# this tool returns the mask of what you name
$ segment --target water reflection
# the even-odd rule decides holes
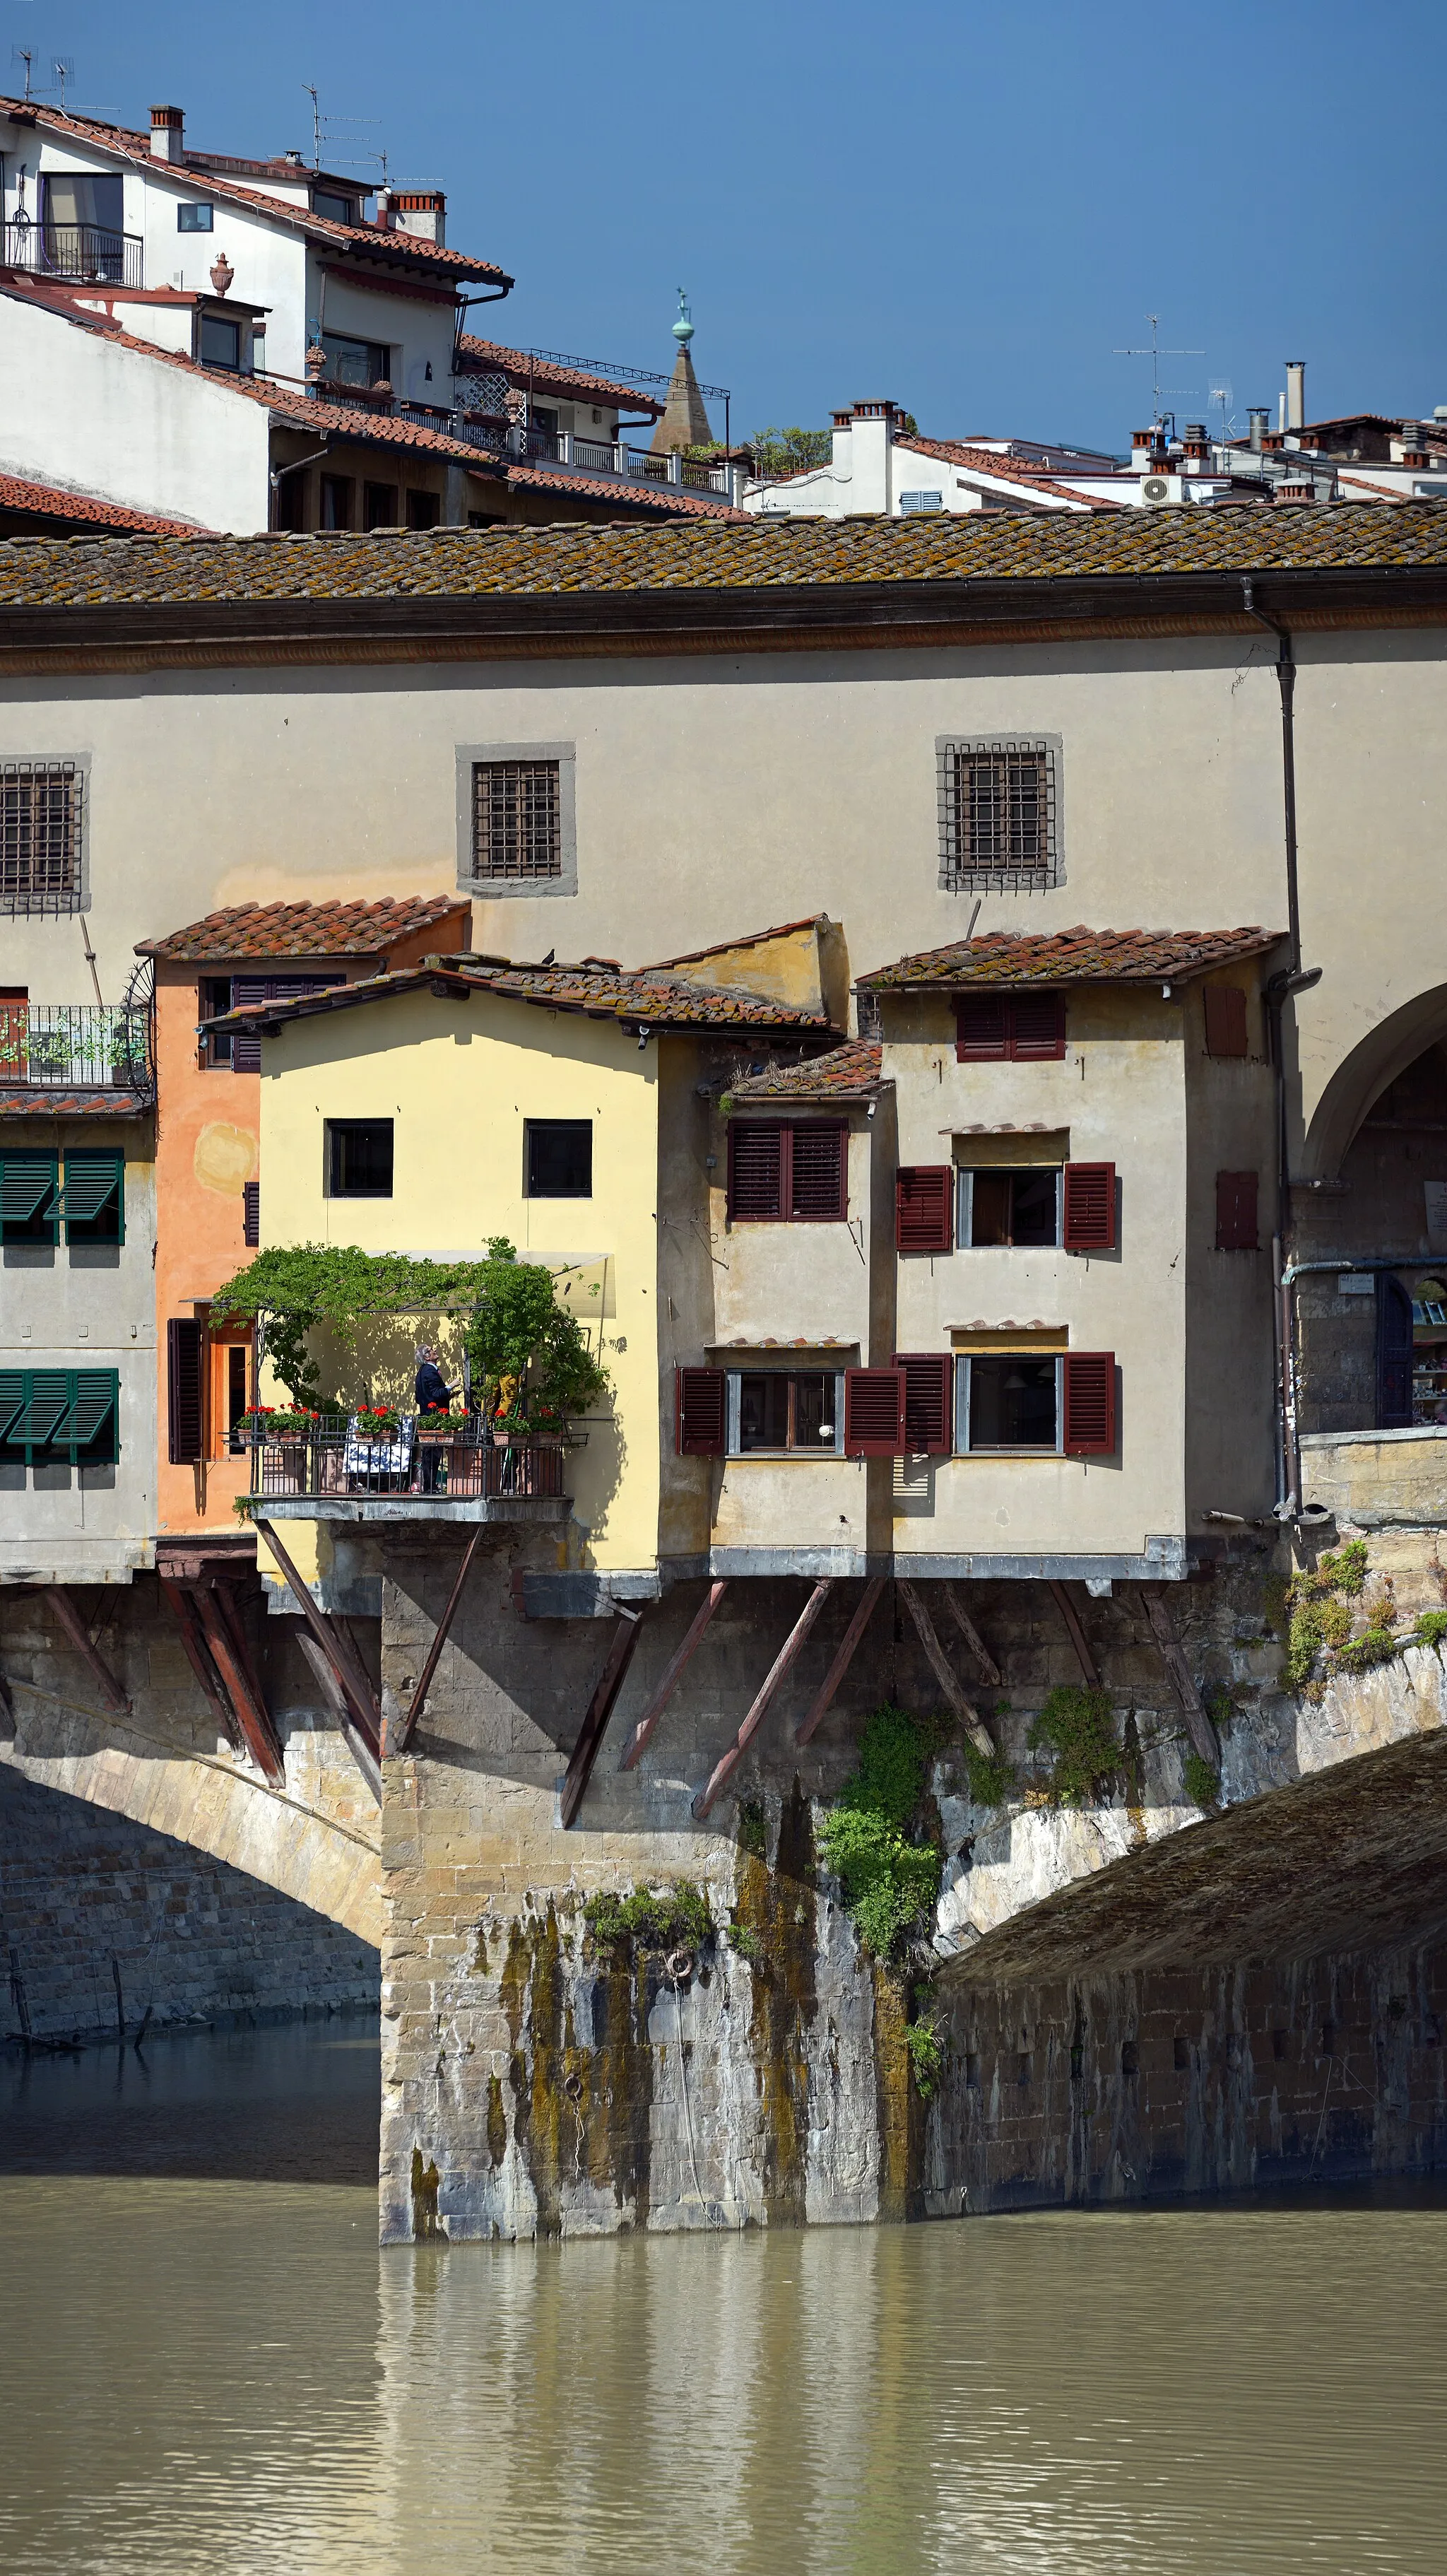
[[[925,2228],[376,2252],[374,2192],[317,2185],[34,2171],[1,2180],[0,2559],[8,2576],[446,2576],[573,2576],[576,2569],[718,2576],[932,2576],[962,2570],[1053,2576],[1420,2576],[1440,2568],[1447,2214],[1432,2196],[971,2221]],[[293,2034],[259,2034],[252,2073],[277,2138],[288,2064],[306,2080],[291,2096],[295,2152],[315,2171],[314,2121],[332,2119],[350,2081],[346,2048],[281,2049]],[[233,2159],[247,2110],[227,2041],[209,2133]]]

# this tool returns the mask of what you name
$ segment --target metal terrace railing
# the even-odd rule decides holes
[[[130,1093],[145,1101],[154,1097],[155,1081],[150,1012],[137,1005],[56,1005],[0,1001],[0,1088],[19,1086],[47,1091],[104,1089]]]
[[[683,459],[680,455],[633,448],[622,443],[523,425],[503,415],[395,399],[386,389],[357,388],[322,376],[309,380],[309,391],[317,402],[355,409],[364,409],[417,423],[505,461],[509,457],[623,483],[641,483],[706,492],[728,502],[736,501],[735,474],[731,466]]]
[[[144,239],[90,224],[39,224],[17,220],[5,225],[5,265],[76,283],[101,283],[140,289],[144,286]]]
[[[476,1414],[442,1432],[428,1432],[415,1416],[400,1416],[394,1429],[379,1434],[358,1415],[320,1414],[305,1427],[272,1429],[263,1422],[252,1425],[252,1498],[383,1496],[420,1509],[435,1501],[558,1498],[564,1493],[562,1436],[495,1432]]]

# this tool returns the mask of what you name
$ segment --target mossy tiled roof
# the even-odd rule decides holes
[[[1447,501],[1421,501],[1390,511],[1362,505],[1258,511],[1188,508],[1059,514],[988,512],[898,520],[743,522],[712,512],[656,526],[609,524],[254,536],[16,538],[0,542],[0,602],[17,608],[119,604],[575,595],[923,585],[1067,583],[1120,578],[1166,585],[1175,577],[1447,570]]]
[[[216,1018],[211,1027],[270,1025],[333,1010],[356,1008],[394,994],[423,990],[461,998],[474,991],[647,1030],[676,1028],[770,1030],[834,1035],[827,1020],[796,1006],[732,987],[690,983],[650,969],[626,971],[600,960],[542,965],[467,955],[430,957],[422,966],[374,976],[312,996],[249,1005]]]
[[[248,959],[308,959],[329,956],[352,958],[382,954],[398,940],[434,925],[441,931],[468,910],[467,898],[453,894],[426,898],[317,903],[301,901],[243,905],[218,910],[168,935],[137,944],[137,953],[171,961],[242,961]]]
[[[769,1066],[762,1073],[744,1077],[730,1084],[729,1101],[739,1103],[806,1101],[840,1102],[870,1098],[879,1088],[882,1069],[882,1045],[875,1041],[857,1039],[798,1063]]]
[[[1057,985],[1065,983],[1179,981],[1268,951],[1287,935],[1256,926],[1224,931],[1120,931],[1077,926],[1059,933],[1005,932],[986,934],[904,958],[858,978],[861,988],[883,992],[901,989],[956,989],[969,985]]]

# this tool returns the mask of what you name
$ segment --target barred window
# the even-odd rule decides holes
[[[992,736],[975,738],[942,737],[937,744],[941,885],[949,889],[1024,888],[1055,885],[1061,880],[1059,737],[1024,738]]]
[[[83,901],[82,852],[83,765],[64,760],[0,762],[0,911],[15,915],[79,911]]]
[[[563,871],[561,820],[560,765],[557,759],[480,761],[473,764],[473,873],[477,878],[522,881],[560,877]]]

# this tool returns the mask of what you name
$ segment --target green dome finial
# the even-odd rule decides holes
[[[686,349],[694,334],[694,325],[691,321],[685,288],[678,288],[679,304],[679,314],[671,329],[682,349]]]

